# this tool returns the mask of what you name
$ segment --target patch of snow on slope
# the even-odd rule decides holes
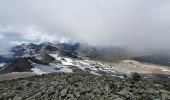
[[[93,71],[89,72],[94,75],[99,75],[99,76],[101,75]]]
[[[59,61],[62,63],[60,64],[51,63],[48,65],[42,65],[36,64],[34,63],[35,68],[36,68],[38,69],[34,69],[34,72],[42,74],[57,72],[73,73],[73,72],[72,68],[69,67],[73,67],[75,66],[82,70],[84,70],[86,72],[90,71],[90,73],[96,75],[100,75],[100,73],[106,73],[110,75],[117,75],[121,74],[119,73],[116,71],[115,71],[109,66],[105,64],[102,64],[101,62],[90,60],[80,60],[72,59],[68,57],[61,57],[57,54],[51,54],[49,55],[53,57],[57,60],[55,61]]]
[[[51,56],[56,59],[59,57],[58,54],[48,54]]]
[[[73,60],[72,59],[63,57],[59,57],[58,54],[48,54],[57,60],[60,60],[61,61],[63,65],[70,66],[68,65],[73,65],[72,61],[73,63]]]
[[[124,76],[123,76],[119,76],[117,77],[124,78]]]
[[[65,66],[57,65],[53,63],[50,63],[50,66],[53,66],[57,68],[58,69],[57,72],[62,72],[69,73],[73,73],[73,71],[68,67],[70,66]]]
[[[31,68],[31,70],[35,73],[40,75],[45,74],[47,74],[41,70],[37,68]]]
[[[90,69],[90,73],[96,75],[101,75],[97,72],[101,71],[104,72],[108,74],[117,76],[119,73],[111,68],[109,68],[111,67],[105,64],[103,64],[97,61],[85,60],[75,60],[76,64],[77,62],[77,67],[85,71],[87,71],[84,69],[89,68]]]
[[[74,61],[72,59],[68,58],[64,58],[66,61],[72,63]]]
[[[72,73],[74,72],[69,68],[67,67],[64,67],[59,70],[57,71],[59,72]]]
[[[31,62],[33,64],[31,65],[35,67],[31,69],[33,70],[32,71],[38,74],[46,74],[56,72],[58,71],[55,69],[57,67],[53,66],[49,66],[38,64]]]
[[[0,63],[0,67],[3,67],[5,64],[6,63]]]
[[[84,62],[85,61],[80,61],[81,64],[85,65],[90,66],[90,63]]]
[[[62,64],[67,66],[72,65],[74,65],[72,63],[64,61],[62,61]]]
[[[59,60],[63,63],[62,64],[67,66],[74,65],[72,62],[72,60],[68,58],[62,58],[62,60]]]

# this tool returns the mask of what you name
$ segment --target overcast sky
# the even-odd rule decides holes
[[[89,44],[98,45],[122,44],[134,48],[141,48],[169,49],[170,47],[170,0],[0,0],[0,43],[1,49],[6,46],[9,42],[12,43],[20,41],[40,42],[41,41],[52,41],[59,40],[65,38],[74,41],[84,42]]]

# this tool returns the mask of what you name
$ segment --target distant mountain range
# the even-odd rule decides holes
[[[139,56],[131,58],[133,60],[134,60],[147,63],[151,63],[160,65],[165,66],[170,66],[170,54],[165,54],[163,53],[159,54],[161,53],[157,54],[154,54],[142,56]]]
[[[12,60],[13,59],[20,57],[27,57],[31,56],[35,54],[43,48],[47,47],[52,49],[53,48],[57,48],[63,51],[65,51],[69,53],[70,54],[85,57],[92,59],[102,60],[106,60],[111,61],[114,57],[118,57],[124,55],[126,55],[126,50],[125,52],[124,48],[118,47],[100,47],[90,46],[85,44],[77,43],[56,43],[56,44],[48,42],[44,42],[39,44],[27,43],[15,46],[11,48],[10,49],[10,55],[8,55],[8,57],[5,55],[0,55],[0,63],[6,63]]]
[[[144,78],[146,73],[147,73],[147,77],[153,78],[155,76],[149,75],[153,72],[156,74],[162,74],[167,73],[165,81],[166,80],[170,78],[168,72],[170,71],[169,67],[163,67],[166,65],[166,66],[170,66],[169,64],[169,60],[170,56],[166,55],[156,55],[158,54],[151,55],[139,56],[133,57],[129,55],[125,48],[117,46],[101,47],[90,46],[86,44],[76,43],[56,43],[44,42],[39,44],[28,43],[15,46],[10,49],[10,53],[6,55],[0,55],[0,75],[2,74],[6,74],[16,72],[30,72],[32,76],[32,74],[45,74],[57,72],[74,73],[84,73],[89,74],[102,75],[117,76],[123,78],[123,77],[127,77],[127,75],[134,71],[141,72],[141,74],[143,74]],[[137,62],[129,60],[130,59],[138,61],[150,63],[159,64],[164,66],[156,66],[151,65]],[[164,74],[159,76],[164,77]],[[149,71],[150,74],[148,74]]]
[[[127,76],[125,74],[112,70],[109,65],[103,64],[100,62],[95,59],[100,60],[97,58],[100,58],[103,54],[103,56],[108,53],[109,54],[113,53],[113,54],[117,55],[124,50],[118,50],[118,48],[112,49],[114,48],[100,48],[79,44],[81,43],[61,43],[53,44],[55,43],[44,42],[46,43],[41,43],[37,45],[31,43],[23,44],[16,46],[15,46],[10,49],[11,55],[7,57],[5,55],[1,55],[0,58],[0,63],[6,63],[0,70],[0,74],[4,74],[14,72],[33,72],[37,74],[43,74],[55,72],[59,72],[80,73],[88,73],[100,75],[110,75],[123,77]]]

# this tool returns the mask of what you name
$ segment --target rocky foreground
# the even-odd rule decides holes
[[[45,75],[39,76],[35,76],[19,79],[7,81],[0,82],[0,100],[170,100],[170,88],[168,84],[161,82],[153,82],[146,80],[139,81],[141,80],[137,78],[132,78],[124,79],[116,77],[104,76],[99,76],[87,74],[78,74],[54,73],[52,74]]]

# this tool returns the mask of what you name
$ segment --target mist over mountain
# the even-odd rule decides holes
[[[44,100],[127,100],[170,100],[170,32],[170,0],[0,0],[0,100],[23,100],[27,99]]]
[[[160,99],[162,98],[166,100],[170,98],[169,94],[170,70],[170,65],[166,65],[167,62],[170,56],[162,56],[163,58],[157,59],[158,56],[149,56],[139,57],[133,60],[122,58],[121,57],[126,57],[126,49],[115,46],[109,47],[99,47],[91,46],[79,43],[71,43],[61,42],[56,44],[49,42],[44,42],[39,44],[26,43],[19,45],[10,48],[11,56],[3,55],[0,56],[0,99],[4,99],[8,98],[15,99],[21,98],[22,99],[29,98],[54,99],[63,98],[61,99],[75,98],[82,99],[86,98],[91,99],[98,98],[102,98],[101,100],[109,99],[113,98],[122,99],[128,100],[129,98],[133,100],[141,99],[152,100],[159,98]],[[11,87],[14,90],[11,93]],[[118,62],[114,61],[115,58]],[[163,59],[164,63],[160,60]],[[27,90],[27,93],[23,92]],[[161,61],[163,64],[161,66]]]
[[[54,1],[54,0],[49,1],[41,0],[26,0],[22,1],[14,0],[13,1],[7,0],[4,1],[0,0],[0,27],[1,49],[9,43],[16,43],[17,41],[22,42],[22,41],[37,42],[48,41],[50,42],[63,39],[72,40],[77,42],[81,42],[86,43],[92,45],[110,45],[115,44],[126,45],[130,49],[140,51],[152,51],[169,50],[169,42],[170,44],[169,35],[170,31],[169,27],[170,21],[170,15],[169,11],[170,9],[170,1],[166,0],[162,1],[158,0],[152,0],[148,1],[146,0],[139,1],[133,0],[128,1],[122,0],[109,0],[105,1],[101,0],[88,0],[84,1],[74,0],[70,1],[66,0],[59,1],[59,0]]]

